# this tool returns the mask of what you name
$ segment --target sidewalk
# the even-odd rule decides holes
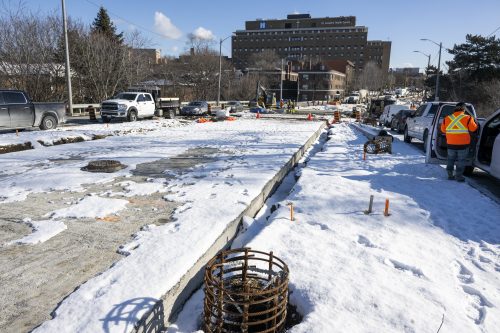
[[[271,251],[286,262],[290,269],[290,301],[303,316],[303,321],[288,332],[436,332],[442,323],[441,332],[496,332],[500,324],[500,261],[500,226],[498,222],[500,206],[466,184],[447,181],[442,167],[425,164],[423,155],[401,142],[394,142],[393,154],[368,155],[366,162],[362,160],[362,145],[367,139],[347,124],[340,124],[330,129],[330,139],[300,171],[300,178],[286,198],[282,199],[277,210],[269,216],[260,215],[239,238],[241,245],[264,251]],[[186,307],[178,322],[169,332],[191,332],[196,325],[186,319],[202,312],[202,294],[198,293]],[[375,196],[373,213],[366,216],[370,194]],[[383,215],[385,198],[390,200],[389,217]],[[295,221],[290,221],[289,201],[295,206]]]

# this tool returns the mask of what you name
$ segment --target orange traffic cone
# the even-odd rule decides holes
[[[260,113],[261,112],[257,112],[256,117],[256,119],[260,119],[261,118]]]
[[[313,120],[312,114],[310,112],[307,117],[307,120],[311,121],[312,120]]]

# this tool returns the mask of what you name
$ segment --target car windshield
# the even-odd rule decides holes
[[[116,96],[116,99],[133,100],[135,100],[137,95],[138,94],[128,93],[121,93]]]
[[[201,106],[202,104],[202,102],[201,102],[195,101],[197,102],[191,102],[187,105],[192,106]]]

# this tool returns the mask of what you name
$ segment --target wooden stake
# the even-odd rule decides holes
[[[16,131],[16,136],[19,136],[19,133],[17,128]]]
[[[290,220],[293,221],[294,221],[294,208],[293,203],[289,203],[290,207]]]
[[[389,210],[389,199],[386,199],[385,204],[384,216],[386,216],[386,217],[390,215]]]
[[[363,150],[363,160],[366,160],[366,152],[367,151]]]
[[[365,212],[363,213],[368,214],[372,213],[372,209],[373,203],[374,195],[370,195],[369,205],[368,210],[363,211]]]

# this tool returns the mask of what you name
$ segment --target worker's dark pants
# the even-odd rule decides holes
[[[456,160],[456,167],[455,178],[460,179],[458,178],[463,178],[463,175],[465,167],[466,159],[468,154],[469,148],[464,149],[447,149],[447,171],[452,173],[454,169],[455,162]]]

